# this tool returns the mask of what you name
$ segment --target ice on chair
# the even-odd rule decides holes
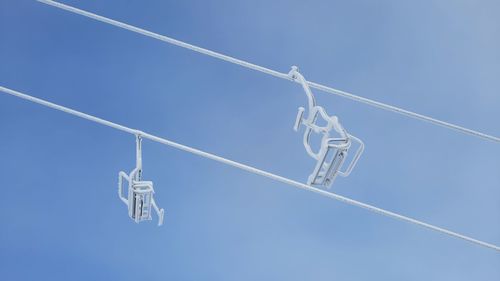
[[[349,175],[359,159],[364,149],[364,145],[362,141],[348,133],[343,127],[336,116],[329,116],[323,107],[317,105],[314,97],[305,78],[298,72],[298,68],[294,66],[288,75],[295,81],[298,81],[302,86],[308,98],[308,107],[307,116],[305,107],[299,107],[293,130],[298,131],[302,125],[305,127],[303,142],[305,148],[308,154],[317,161],[316,165],[312,173],[309,177],[307,183],[312,186],[329,188],[333,183],[338,175],[345,177]],[[342,170],[347,158],[349,150],[353,141],[358,143],[358,149],[349,164],[348,168],[343,171]],[[319,151],[314,153],[310,143],[311,137],[313,133],[322,135]],[[318,125],[319,120],[322,120],[327,124],[323,126]],[[332,132],[337,134],[337,137],[331,137]]]

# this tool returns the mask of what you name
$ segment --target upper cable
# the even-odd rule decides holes
[[[283,79],[300,83],[290,78],[287,73],[283,73],[264,67],[242,60],[226,55],[200,47],[169,37],[162,35],[131,25],[102,16],[51,0],[36,0],[39,2],[49,5],[102,22],[109,24],[162,41],[171,44],[184,48],[225,61],[235,64]],[[434,118],[387,104],[359,96],[313,82],[308,81],[307,84],[312,88],[325,92],[333,94],[385,110],[443,127],[486,140],[491,141],[496,143],[500,143],[500,137],[498,137],[457,125]]]

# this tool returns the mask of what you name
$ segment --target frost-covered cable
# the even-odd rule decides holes
[[[354,206],[363,208],[369,211],[383,215],[388,217],[397,219],[457,238],[500,252],[500,247],[480,240],[427,223],[402,215],[389,211],[358,201],[330,192],[320,189],[262,170],[231,160],[181,144],[138,130],[121,125],[78,111],[37,98],[11,89],[0,86],[0,92],[7,94],[70,114],[94,122],[135,135],[140,135],[142,138],[157,142],[187,152],[206,158],[214,160],[246,171],[258,175],[272,179],[286,184],[292,186],[319,194]]]
[[[118,21],[57,2],[49,0],[36,0],[39,2],[46,4],[77,14],[131,31],[171,44],[213,57],[235,64],[271,75],[286,80],[293,81],[286,73],[282,73],[271,69],[254,64],[229,56],[187,43],[134,26]],[[500,143],[500,137],[490,135],[460,126],[407,110],[380,102],[359,96],[316,83],[308,81],[309,86],[318,90],[333,94],[372,106],[385,110],[423,121],[487,140]]]

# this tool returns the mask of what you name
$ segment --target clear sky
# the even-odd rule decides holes
[[[310,280],[500,280],[500,255],[493,251],[379,215],[145,140],[144,145],[144,178],[155,182],[156,200],[166,211],[164,227],[157,227],[155,222],[135,224],[128,217],[126,207],[116,196],[117,172],[134,167],[134,137],[108,128],[5,95],[0,95],[0,174],[4,180],[0,208],[0,280]],[[284,72],[296,64],[307,79],[495,135],[500,136],[500,5],[498,1],[264,1],[65,1],[71,5]],[[0,84],[29,94],[304,182],[315,164],[302,147],[302,136],[292,130],[297,107],[306,105],[306,98],[300,86],[50,7],[34,1],[0,0]],[[336,114],[349,132],[365,141],[366,151],[350,178],[339,178],[331,191],[500,245],[500,145],[492,143],[316,91],[318,102],[331,114]]]

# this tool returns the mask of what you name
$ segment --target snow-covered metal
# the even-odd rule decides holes
[[[136,168],[128,174],[122,171],[119,172],[118,191],[119,197],[128,207],[129,217],[137,223],[147,220],[152,220],[152,210],[154,209],[158,216],[158,226],[163,225],[164,209],[159,209],[154,199],[154,195],[153,182],[149,181],[142,181],[142,138],[140,134],[136,134]],[[124,179],[128,184],[128,192],[127,196],[124,196],[123,191],[123,185]]]
[[[308,102],[307,115],[304,117],[306,110],[304,107],[299,107],[293,130],[298,131],[302,124],[305,128],[303,142],[305,148],[308,154],[318,161],[312,173],[309,177],[307,183],[309,185],[329,188],[331,186],[338,175],[345,177],[349,175],[359,159],[364,149],[364,143],[359,139],[347,133],[339,121],[337,116],[329,116],[323,107],[317,105],[313,94],[307,82],[296,66],[293,66],[289,74],[290,78],[299,82],[302,86],[307,96]],[[351,147],[353,142],[357,144],[358,148],[355,154],[346,169],[342,170],[346,160],[348,152]],[[311,136],[313,132],[322,135],[318,151],[314,152],[311,146]],[[322,126],[318,125],[321,120],[326,124]],[[331,136],[334,131],[337,136]]]

